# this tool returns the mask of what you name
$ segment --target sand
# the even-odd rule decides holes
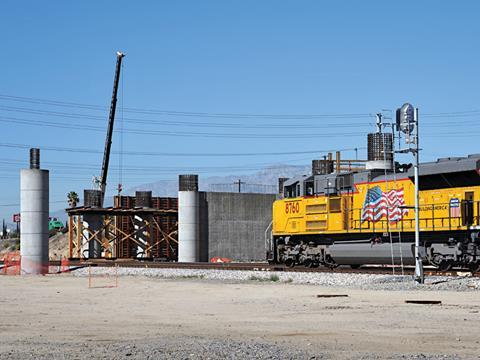
[[[291,354],[291,358],[388,358],[478,358],[480,354],[480,292],[419,291],[409,292],[360,290],[266,282],[228,283],[195,279],[164,280],[141,277],[119,277],[119,288],[104,287],[115,284],[113,279],[100,278],[93,281],[94,288],[88,288],[88,279],[64,275],[50,275],[36,277],[0,276],[0,358],[147,358],[225,358],[225,352],[234,351],[229,358],[284,358]],[[404,303],[408,299],[433,299],[442,301],[442,305],[413,305]],[[317,298],[317,294],[348,294],[341,298]]]

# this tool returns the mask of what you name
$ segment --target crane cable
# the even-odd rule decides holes
[[[122,191],[123,175],[123,141],[124,133],[123,129],[124,125],[124,94],[125,90],[124,83],[125,73],[124,64],[122,61],[121,68],[122,66],[121,87],[121,108],[120,127],[119,131],[120,135],[119,144],[119,152],[118,157],[119,155],[118,174],[118,189],[117,187],[118,196],[120,196]]]

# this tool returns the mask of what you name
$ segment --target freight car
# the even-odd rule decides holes
[[[362,169],[341,168],[340,157],[312,161],[312,175],[284,180],[282,187],[282,198],[274,202],[273,209],[272,236],[267,246],[267,257],[270,263],[282,263],[288,266],[303,265],[307,267],[349,265],[353,267],[370,264],[414,265],[414,233],[415,227],[414,202],[414,174],[410,165],[401,165],[393,161],[393,147],[392,134],[382,133],[369,134],[368,160]],[[445,158],[419,165],[419,190],[421,255],[424,261],[445,271],[455,267],[467,268],[475,273],[480,267],[480,153],[465,157]]]

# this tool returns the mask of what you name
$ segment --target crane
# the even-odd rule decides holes
[[[124,53],[117,51],[117,57],[115,73],[114,80],[113,90],[109,115],[107,132],[106,137],[102,169],[100,180],[101,200],[101,207],[103,207],[107,181],[109,163],[112,140],[116,107],[117,101],[118,85],[120,76],[121,66],[122,60],[125,55]]]

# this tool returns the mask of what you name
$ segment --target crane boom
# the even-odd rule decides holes
[[[111,103],[107,132],[105,144],[104,154],[102,166],[102,170],[100,182],[101,198],[101,206],[103,207],[104,200],[106,188],[110,154],[114,124],[115,115],[117,99],[118,86],[120,75],[122,59],[125,55],[121,52],[117,52],[117,59]]]

